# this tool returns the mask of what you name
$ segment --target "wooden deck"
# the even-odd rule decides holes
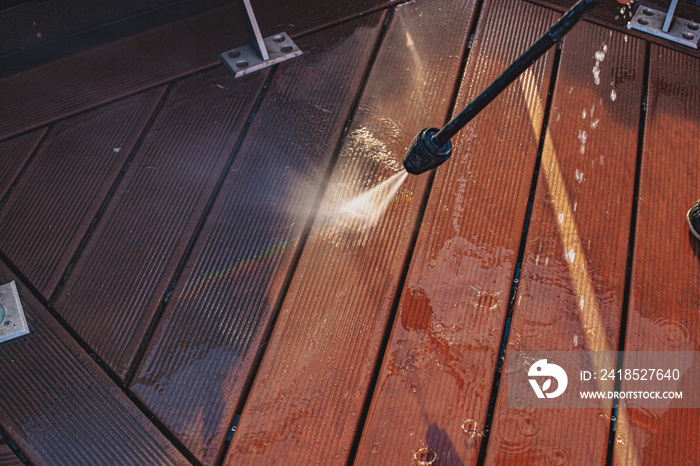
[[[31,334],[0,346],[0,465],[30,464],[696,464],[700,463],[700,408],[654,410],[598,408],[522,409],[508,406],[509,372],[503,369],[516,351],[696,351],[700,332],[700,242],[689,234],[684,214],[700,194],[700,55],[626,30],[630,10],[610,0],[537,62],[454,138],[454,156],[430,175],[402,175],[401,159],[415,134],[425,126],[440,126],[472,99],[557,19],[573,1],[443,0],[329,2],[279,1],[259,16],[265,34],[289,31],[305,55],[234,81],[216,55],[245,41],[235,7],[225,6],[0,78],[0,283],[17,282]],[[684,16],[700,20],[700,9],[683,4]],[[689,371],[700,373],[697,359]]]

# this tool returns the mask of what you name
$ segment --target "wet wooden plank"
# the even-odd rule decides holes
[[[606,409],[572,407],[544,409],[513,407],[509,398],[512,382],[510,365],[518,363],[517,351],[618,351],[636,167],[641,100],[643,90],[645,45],[643,41],[587,23],[581,23],[564,40],[563,47],[548,129],[512,319],[504,369],[500,381],[486,459],[486,464],[513,464],[576,463],[579,458],[586,458],[586,464],[606,464],[612,400],[608,402]],[[532,100],[527,103],[532,116],[543,111],[544,101]],[[550,358],[549,362],[571,369],[569,362]],[[530,385],[514,389],[533,396]],[[541,130],[539,124],[532,128],[535,135]]]
[[[369,78],[358,111],[342,147],[320,209],[294,275],[260,367],[231,443],[226,460],[227,464],[257,464],[271,458],[283,463],[338,464],[347,462],[378,357],[427,184],[428,176],[406,178],[400,163],[413,136],[427,124],[438,125],[445,120],[474,10],[474,1],[442,1],[418,1],[397,7]],[[388,179],[380,191],[358,198]]]
[[[689,232],[685,222],[686,212],[700,196],[700,166],[688,148],[696,146],[700,140],[700,61],[653,45],[651,55],[647,113],[641,174],[630,300],[625,345],[625,351],[693,351],[698,349],[697,336],[700,331],[698,316],[700,309],[700,244]],[[667,409],[628,409],[629,427],[627,433],[618,427],[614,455],[614,464],[689,464],[700,458],[699,408],[673,408]],[[696,357],[686,374],[697,381],[700,365]],[[685,385],[687,393],[697,393],[697,384]]]
[[[266,78],[267,71],[234,81],[222,66],[175,84],[98,223],[53,306],[97,354],[122,378],[133,363],[138,348],[173,279],[174,274],[231,155],[239,135]]]
[[[689,47],[685,46],[638,31],[626,28],[640,4],[651,7],[659,11],[667,12],[670,2],[665,0],[655,0],[631,1],[627,3],[621,3],[617,0],[606,0],[586,16],[586,20],[615,30],[637,38],[667,47],[695,57],[700,57],[700,51]],[[677,6],[676,16],[696,22],[700,21],[700,8],[682,0]],[[563,12],[572,7],[578,0],[526,0],[534,3]]]
[[[4,264],[0,264],[0,283],[16,281],[31,334],[0,346],[0,356],[4,362],[0,376],[0,426],[32,464],[187,464],[186,460],[129,400],[126,396],[56,322],[46,309],[17,281]]]
[[[232,4],[199,15],[129,37],[44,65],[0,79],[0,89],[11,90],[0,93],[0,140],[17,133],[41,126],[47,123],[192,73],[198,70],[218,64],[218,54],[247,42],[245,30],[236,5]],[[264,35],[284,31],[296,36],[332,23],[389,5],[391,0],[367,0],[318,4],[307,0],[255,5],[258,20]]]
[[[165,88],[158,88],[61,122],[52,127],[38,152],[32,159],[0,212],[0,249],[8,258],[47,299],[51,296],[94,218],[164,93]]]
[[[213,463],[219,455],[264,335],[279,299],[282,285],[289,273],[302,231],[306,224],[357,94],[384,20],[384,14],[378,13],[302,39],[298,43],[307,52],[303,59],[287,62],[278,69],[202,232],[134,378],[130,388],[204,464]]]
[[[408,463],[416,458],[428,461],[436,455],[440,464],[475,464],[479,453],[498,353],[538,149],[538,134],[533,133],[527,102],[535,99],[546,100],[554,53],[550,52],[531,67],[532,83],[524,93],[516,82],[489,105],[455,137],[453,159],[438,168],[411,263],[357,455],[357,464],[382,464],[389,458]],[[542,34],[555,21],[556,14],[523,1],[485,1],[457,103],[460,110]],[[541,125],[541,114],[533,124]]]
[[[26,163],[33,153],[45,133],[45,129],[26,134],[0,143],[0,196],[4,197]]]

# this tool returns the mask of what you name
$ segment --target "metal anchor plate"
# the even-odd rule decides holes
[[[14,339],[30,333],[28,327],[17,289],[14,281],[0,286],[0,343]]]
[[[275,64],[288,60],[297,56],[302,55],[302,52],[285,32],[262,39],[269,58],[265,61],[251,43],[222,53],[219,56],[223,63],[236,78]]]
[[[630,23],[631,28],[637,30],[696,49],[700,40],[700,24],[677,17],[672,17],[668,22],[671,24],[665,24],[668,16],[666,12],[660,11],[640,4]],[[674,8],[670,11],[672,16]]]

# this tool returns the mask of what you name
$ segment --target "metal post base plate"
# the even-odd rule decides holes
[[[0,343],[14,339],[30,333],[28,327],[15,283],[14,281],[0,286]]]
[[[663,26],[667,13],[640,4],[630,23],[631,28],[637,30],[696,49],[700,40],[700,24],[681,18],[675,16],[668,32],[663,32]]]
[[[264,38],[264,43],[270,57],[269,60],[263,61],[259,53],[249,44],[227,51],[219,55],[222,62],[236,78],[290,59],[303,54],[302,52],[285,32]]]

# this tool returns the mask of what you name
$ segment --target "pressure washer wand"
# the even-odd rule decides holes
[[[435,128],[425,128],[415,137],[404,159],[404,166],[410,174],[419,174],[435,168],[446,161],[452,153],[452,146],[450,139],[495,98],[550,48],[555,44],[581,20],[585,14],[604,0],[580,0],[567,12],[542,36],[483,91],[456,116],[441,129]]]

